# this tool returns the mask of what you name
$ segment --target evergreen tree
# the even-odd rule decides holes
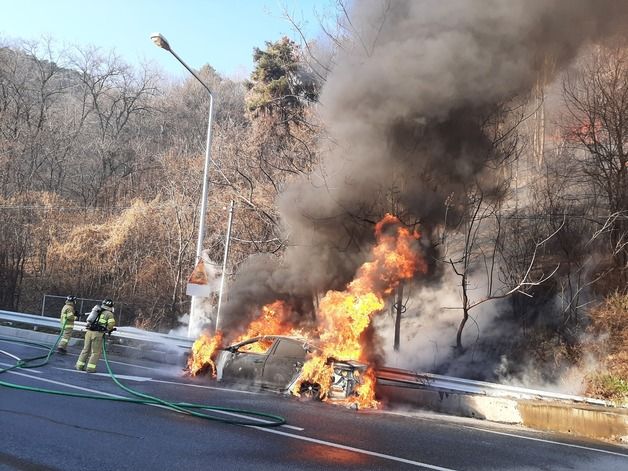
[[[253,113],[276,114],[283,118],[295,113],[301,115],[304,107],[309,103],[317,100],[319,86],[315,79],[314,75],[302,58],[302,53],[299,46],[293,41],[285,37],[275,42],[267,41],[265,51],[255,47],[254,56],[255,68],[251,75],[251,80],[248,84],[249,90],[247,101],[248,110]]]

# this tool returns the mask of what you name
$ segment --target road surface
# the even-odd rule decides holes
[[[253,409],[286,417],[287,425],[275,428],[244,427],[210,422],[152,406],[73,398],[26,392],[0,387],[0,470],[179,470],[183,471],[202,470],[391,470],[420,469],[464,471],[509,470],[628,470],[628,447],[533,431],[527,429],[416,411],[355,411],[319,402],[305,402],[268,392],[241,391],[204,378],[187,378],[175,367],[146,362],[132,364],[126,359],[113,357],[112,367],[124,383],[138,390],[174,401],[199,402],[226,407]],[[97,375],[73,371],[76,354],[56,357],[45,368],[1,374],[0,379],[26,385],[80,392],[103,392],[114,395],[128,395],[110,380],[101,361]],[[42,352],[36,348],[0,341],[0,348],[22,358]],[[6,366],[13,360],[0,354],[0,366]]]

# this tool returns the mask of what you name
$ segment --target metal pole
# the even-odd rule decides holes
[[[225,243],[225,249],[223,259],[222,272],[220,284],[216,318],[215,331],[218,331],[219,329],[220,314],[223,296],[225,278],[227,266],[227,262],[230,245],[231,232],[233,217],[234,207],[234,203],[233,199],[230,203],[227,231]]]
[[[212,135],[211,130],[212,126],[213,106],[213,95],[210,89],[200,78],[173,50],[166,39],[160,33],[152,33],[151,38],[157,46],[166,50],[172,54],[191,74],[207,91],[210,99],[208,126],[207,132],[206,147],[201,204],[199,222],[199,230],[197,242],[196,257],[195,263],[198,263],[202,256],[202,250],[205,232],[205,220],[209,187],[209,169],[211,162],[211,139]],[[199,298],[193,295],[191,303],[190,316],[188,328],[188,338],[192,337],[192,328],[195,318],[195,312],[198,308]]]
[[[205,87],[209,93],[210,101],[208,124],[206,144],[206,149],[201,204],[199,220],[199,230],[197,242],[196,255],[195,263],[198,263],[202,256],[203,243],[205,232],[205,222],[207,207],[207,203],[209,187],[209,169],[211,161],[211,139],[212,135],[211,130],[212,126],[213,106],[213,98],[212,94],[207,87]],[[188,327],[188,338],[192,338],[192,330],[195,318],[195,313],[198,307],[199,301],[198,297],[193,296],[191,302],[190,317]],[[200,81],[196,74],[193,75]],[[174,52],[172,53],[178,58]]]
[[[204,169],[203,183],[199,224],[199,233],[197,241],[196,262],[197,262],[201,259],[205,230],[205,224],[207,205],[209,186],[209,169],[211,161],[211,139],[212,135],[211,131],[213,106],[213,97],[209,92],[210,100],[208,126],[206,142],[206,149]]]

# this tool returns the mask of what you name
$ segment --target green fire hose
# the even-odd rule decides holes
[[[103,341],[103,357],[108,373],[116,385],[136,397],[115,397],[103,395],[79,393],[20,385],[0,380],[0,386],[25,391],[81,398],[122,402],[151,405],[158,405],[176,412],[212,421],[235,425],[263,427],[275,427],[285,424],[286,420],[280,416],[254,411],[242,409],[221,407],[204,404],[180,402],[173,402],[140,392],[122,384],[115,375],[112,370],[107,356],[106,341]],[[23,359],[18,359],[12,355],[2,352],[16,359],[16,363],[6,368],[0,368],[0,374],[13,370],[35,368],[45,366],[49,361],[61,338],[65,324],[65,322],[55,342],[52,346],[40,343],[0,336],[0,340],[20,344],[40,347],[48,349],[47,354]],[[200,410],[215,411],[252,417],[250,419],[234,419],[214,416],[197,411]],[[259,422],[254,418],[261,419]]]

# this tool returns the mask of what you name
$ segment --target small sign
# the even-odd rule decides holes
[[[192,272],[188,280],[186,294],[190,296],[201,297],[206,297],[210,296],[211,292],[209,281],[203,260],[200,260]]]
[[[197,284],[208,284],[209,282],[203,259],[199,261],[188,279],[188,283]]]

